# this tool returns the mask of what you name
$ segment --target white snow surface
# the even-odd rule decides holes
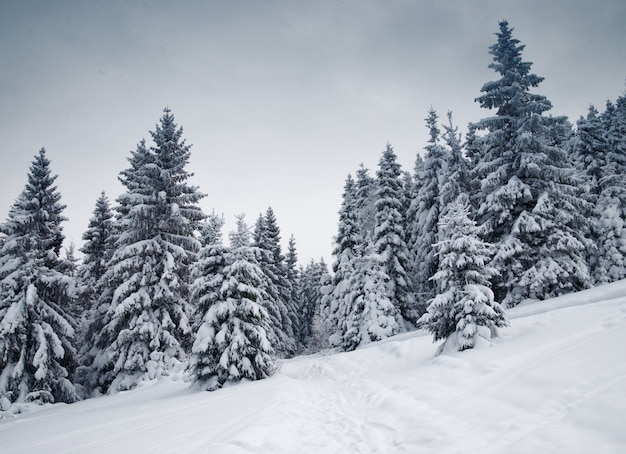
[[[424,332],[402,334],[352,352],[301,357],[283,362],[282,369],[270,379],[236,385],[213,392],[191,390],[180,374],[144,384],[136,389],[69,405],[56,404],[0,421],[0,443],[2,453],[324,453],[626,453],[626,280],[543,302],[528,302],[508,311],[512,326],[501,330],[499,338],[474,350],[436,354],[437,347]]]

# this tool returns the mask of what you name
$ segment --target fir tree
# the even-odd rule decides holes
[[[412,236],[417,239],[411,246],[414,263],[412,267],[415,271],[414,279],[415,283],[416,297],[422,302],[422,306],[435,295],[436,291],[434,284],[430,279],[437,270],[438,261],[434,246],[438,239],[437,233],[438,223],[442,208],[440,193],[448,171],[447,166],[449,158],[445,149],[440,143],[440,130],[438,126],[438,115],[431,107],[426,121],[430,136],[421,172],[418,177],[421,185],[416,197],[413,202],[417,206],[413,210],[415,214],[415,227],[417,234]]]
[[[351,175],[348,175],[345,182],[342,203],[339,213],[339,221],[338,230],[333,251],[334,261],[332,266],[333,270],[333,275],[330,282],[321,289],[323,294],[320,312],[325,328],[319,330],[329,332],[332,337],[331,343],[339,345],[339,336],[340,327],[349,310],[350,304],[349,297],[351,289],[351,280],[354,273],[355,260],[362,254],[363,242],[359,222],[356,187],[355,182]]]
[[[299,308],[300,320],[300,344],[310,350],[316,351],[319,345],[315,345],[313,338],[314,332],[314,319],[319,310],[323,296],[322,292],[323,280],[324,276],[328,274],[328,270],[326,265],[322,259],[319,263],[311,260],[309,264],[300,270],[300,281],[298,299],[300,304]]]
[[[442,136],[448,149],[447,154],[447,161],[445,165],[446,171],[440,189],[440,205],[443,213],[448,205],[452,203],[462,194],[470,194],[471,190],[471,185],[469,179],[469,163],[464,156],[460,133],[458,131],[458,127],[453,125],[452,116],[452,112],[448,112],[447,116],[448,120],[448,125],[443,125],[444,131]]]
[[[279,356],[290,357],[296,353],[296,338],[294,330],[294,321],[297,317],[291,298],[291,287],[287,277],[284,255],[282,253],[280,243],[280,232],[274,212],[271,207],[266,210],[265,216],[260,216],[255,225],[255,246],[261,249],[261,256],[259,260],[259,265],[267,278],[265,290],[267,297],[264,301],[271,321],[270,341]]]
[[[224,215],[217,215],[214,210],[212,213],[208,215],[206,221],[200,224],[200,231],[201,235],[200,240],[202,246],[218,244],[222,244],[222,229],[225,223]]]
[[[57,270],[70,279],[66,279],[65,294],[67,298],[65,305],[66,314],[71,318],[74,325],[78,327],[80,332],[80,322],[85,312],[80,298],[80,294],[82,290],[82,285],[77,275],[79,268],[79,260],[76,256],[76,250],[74,242],[72,240],[69,245],[63,249],[64,253],[57,266]],[[75,336],[79,337],[80,333],[78,331]]]
[[[530,72],[531,63],[522,61],[521,53],[524,48],[512,35],[512,30],[504,20],[500,25],[497,43],[489,48],[494,60],[490,67],[500,75],[500,80],[485,83],[477,100],[483,108],[496,110],[495,115],[481,120],[473,128],[487,133],[473,139],[472,148],[481,150],[475,153],[478,159],[471,176],[481,182],[480,192],[477,197],[479,222],[483,238],[496,246],[497,251],[492,264],[501,273],[494,281],[495,298],[507,305],[515,305],[525,298],[546,298],[589,287],[590,278],[584,255],[588,243],[584,237],[587,221],[581,211],[585,203],[580,194],[578,173],[565,152],[564,145],[570,132],[570,126],[564,117],[547,117],[542,114],[551,108],[551,104],[544,96],[531,93],[530,89],[538,85],[544,79]]]
[[[237,223],[237,231],[230,236],[231,251],[226,255],[222,283],[219,287],[210,285],[216,292],[211,291],[205,294],[197,285],[194,294],[200,296],[199,305],[204,313],[195,336],[189,367],[189,371],[196,386],[210,390],[218,389],[228,382],[236,382],[243,379],[256,380],[266,378],[273,374],[276,369],[275,353],[268,338],[270,326],[269,316],[262,303],[265,296],[263,289],[265,278],[256,258],[261,255],[260,249],[249,246],[249,231],[241,215]]]
[[[76,256],[76,248],[75,244],[72,240],[69,245],[64,248],[64,256],[61,260],[57,270],[61,271],[64,274],[70,277],[76,277],[78,269],[78,264],[80,260]]]
[[[390,279],[385,272],[386,258],[373,252],[373,244],[369,244],[365,254],[357,259],[351,280],[348,312],[342,321],[341,338],[341,346],[345,351],[355,350],[358,346],[377,341],[394,335],[401,331],[401,319],[398,308],[391,301],[388,283]]]
[[[66,206],[60,203],[61,196],[54,184],[57,176],[51,174],[50,163],[43,147],[32,163],[25,188],[9,211],[8,219],[1,227],[4,239],[0,253],[0,397],[13,402],[72,402],[78,399],[73,382],[73,373],[77,362],[73,341],[75,327],[67,311],[71,295],[67,294],[73,280],[59,271],[62,261],[58,258],[64,237],[61,224],[66,218],[61,214]]]
[[[315,309],[311,325],[312,336],[309,345],[315,351],[320,351],[324,349],[330,348],[330,340],[334,333],[334,326],[328,320],[329,307],[328,303],[329,299],[329,294],[332,293],[332,277],[324,264],[326,272],[322,274],[322,276],[319,287],[320,293],[320,298],[319,303]]]
[[[588,178],[586,192],[594,196],[590,201],[594,204],[601,191],[600,182],[608,163],[609,145],[606,130],[609,126],[603,122],[595,107],[591,106],[586,117],[587,118],[580,118],[577,123],[577,129],[573,140],[572,149],[573,158],[577,166],[582,170]]]
[[[508,325],[504,310],[494,299],[493,293],[489,287],[489,280],[498,272],[489,265],[493,251],[493,247],[479,239],[475,222],[469,218],[469,204],[465,195],[461,195],[457,201],[450,205],[446,214],[442,216],[439,227],[441,239],[436,245],[439,257],[439,267],[432,279],[438,284],[439,292],[430,302],[427,312],[419,320],[418,325],[432,333],[435,340],[448,339],[458,351],[473,348],[480,338],[488,340],[497,334],[497,328]]]
[[[381,271],[388,276],[388,297],[398,307],[403,318],[408,321],[414,323],[420,314],[411,290],[411,286],[407,272],[409,268],[409,252],[405,242],[405,214],[403,210],[403,200],[400,165],[396,161],[396,155],[388,144],[379,162],[377,173],[376,206],[375,227],[373,240],[375,253],[381,256],[384,264]]]
[[[189,162],[190,148],[182,138],[182,129],[177,126],[170,111],[166,108],[152,136],[155,145],[147,149],[143,140],[129,160],[132,167],[121,173],[120,179],[128,191],[119,198],[120,227],[116,236],[116,249],[102,278],[107,283],[98,301],[96,326],[100,325],[92,353],[95,382],[103,391],[130,389],[140,381],[166,375],[178,363],[186,359],[186,351],[191,341],[189,294],[189,266],[196,258],[200,245],[196,235],[204,215],[196,203],[204,196],[195,187],[187,184],[187,179],[193,175],[184,169]]]
[[[204,323],[204,318],[210,309],[220,298],[220,293],[225,277],[224,269],[227,264],[229,249],[222,244],[222,222],[210,214],[206,227],[203,231],[203,237],[204,245],[198,255],[198,260],[191,266],[193,281],[191,288],[190,302],[194,310],[193,325],[193,332],[195,337]],[[207,359],[202,352],[197,352],[190,360],[189,370],[194,370],[199,374]],[[244,216],[240,215],[237,219],[238,227],[241,223],[245,227]],[[245,232],[249,237],[249,232]]]
[[[294,337],[299,348],[302,347],[301,341],[302,337],[301,331],[302,327],[301,322],[301,314],[300,310],[301,304],[299,300],[300,293],[301,277],[300,273],[297,267],[298,258],[295,239],[292,234],[289,239],[287,253],[285,257],[285,263],[286,277],[291,290],[288,300],[289,311],[294,333]]]
[[[364,243],[370,240],[374,235],[374,231],[376,224],[375,218],[376,214],[376,180],[369,175],[369,171],[362,163],[356,173],[355,203],[357,208],[357,215],[360,234]]]
[[[83,233],[82,238],[85,242],[80,250],[83,254],[83,260],[78,272],[78,277],[81,288],[79,299],[81,312],[85,313],[92,308],[102,290],[98,286],[107,268],[107,264],[112,255],[114,246],[112,240],[114,232],[114,221],[108,198],[103,191],[97,200],[87,230]]]
[[[405,181],[405,193],[408,204],[405,219],[405,223],[404,227],[406,236],[406,243],[409,250],[409,275],[411,276],[410,283],[413,295],[415,295],[418,306],[420,302],[419,294],[417,277],[420,264],[415,261],[415,247],[421,242],[421,234],[420,227],[417,222],[418,214],[420,209],[418,195],[422,187],[422,183],[420,177],[424,168],[424,161],[420,154],[417,154],[410,183]],[[424,313],[425,305],[420,312]]]

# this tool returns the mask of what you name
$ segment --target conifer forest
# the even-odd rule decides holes
[[[224,233],[225,218],[214,212],[205,214],[198,204],[206,195],[189,181],[191,149],[171,109],[165,108],[146,140],[140,140],[117,176],[124,189],[120,195],[100,194],[79,248],[64,243],[65,206],[56,181],[73,176],[54,174],[54,155],[43,148],[33,156],[24,187],[0,226],[0,411],[8,412],[25,403],[73,402],[129,389],[182,368],[191,388],[212,391],[240,381],[266,379],[278,370],[283,359],[325,350],[348,351],[408,331],[423,330],[455,351],[468,350],[495,337],[509,325],[506,310],[528,300],[543,300],[626,278],[626,92],[574,119],[549,114],[553,105],[541,92],[542,76],[535,74],[511,25],[503,19],[488,50],[493,78],[477,88],[475,100],[485,115],[460,129],[452,112],[424,111],[428,136],[411,169],[402,169],[391,143],[382,150],[375,170],[355,162],[355,172],[345,177],[331,264],[322,260],[299,264],[296,238],[285,235],[271,205],[254,219],[238,214],[234,231]]]

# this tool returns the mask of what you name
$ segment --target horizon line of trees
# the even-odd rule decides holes
[[[151,135],[152,145],[141,139],[118,178],[125,188],[113,208],[104,192],[98,198],[84,238],[82,263],[75,259],[72,246],[62,255],[64,208],[44,148],[33,159],[26,184],[0,228],[0,411],[18,411],[23,402],[73,402],[82,398],[134,388],[139,382],[185,369],[188,379],[199,389],[215,390],[232,381],[265,379],[277,370],[280,359],[328,347],[349,350],[417,327],[429,330],[435,340],[446,339],[443,348],[464,350],[487,341],[508,323],[503,306],[513,306],[526,299],[544,299],[626,277],[624,214],[626,203],[626,94],[600,112],[592,107],[574,130],[566,118],[546,115],[552,104],[543,96],[530,92],[544,79],[530,72],[531,63],[522,60],[522,46],[505,20],[501,22],[491,53],[498,80],[486,83],[475,101],[494,114],[470,125],[464,141],[449,112],[445,124],[431,108],[425,121],[430,135],[423,157],[418,154],[413,172],[403,172],[390,143],[385,147],[374,178],[363,165],[345,183],[331,274],[323,260],[298,267],[295,239],[291,236],[286,254],[281,249],[279,224],[271,207],[249,228],[242,213],[224,245],[222,216],[203,213],[197,204],[204,194],[188,183],[190,149],[167,107]]]

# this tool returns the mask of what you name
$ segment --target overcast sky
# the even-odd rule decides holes
[[[188,143],[193,144],[189,170],[196,174],[192,182],[208,195],[202,202],[203,210],[223,213],[228,221],[226,232],[234,227],[234,215],[243,211],[250,226],[269,205],[275,210],[283,239],[295,234],[301,263],[322,257],[330,262],[344,179],[362,162],[374,173],[387,142],[391,143],[404,169],[409,171],[428,140],[424,120],[430,105],[443,117],[451,109],[463,133],[468,123],[489,115],[473,102],[485,82],[498,78],[489,66],[488,47],[494,43],[499,20],[506,18],[525,47],[524,59],[534,63],[532,71],[546,78],[537,91],[552,100],[554,115],[565,114],[574,122],[592,103],[601,109],[607,99],[614,100],[626,89],[626,0],[429,1],[425,0],[229,1],[138,1],[0,0],[0,218],[5,219],[9,208],[23,188],[31,160],[42,146],[46,147],[69,220],[63,225],[67,240],[80,244],[98,195],[104,189],[112,202],[124,190],[116,178],[140,139],[149,137],[165,106],[170,107]]]

